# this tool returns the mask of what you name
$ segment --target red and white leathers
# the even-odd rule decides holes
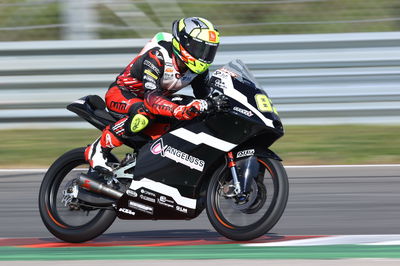
[[[153,121],[159,116],[173,117],[179,120],[189,120],[199,115],[199,113],[207,109],[207,102],[199,99],[207,97],[210,92],[207,85],[208,77],[208,70],[199,75],[188,70],[182,74],[179,70],[177,60],[173,54],[171,41],[173,35],[166,33],[158,33],[155,37],[148,42],[142,50],[117,77],[115,82],[110,87],[105,96],[106,105],[109,110],[120,115],[121,119],[114,124],[106,127],[103,131],[102,136],[86,149],[85,155],[91,166],[94,168],[98,166],[110,170],[112,169],[106,165],[105,154],[111,149],[119,146],[123,144],[124,136],[128,136],[132,134],[131,125],[133,117],[137,114],[141,114],[151,121]],[[169,96],[190,84],[192,86],[195,97],[200,98],[193,101],[187,105],[179,105],[171,101],[168,96]],[[165,132],[165,128],[156,123],[152,123],[142,132],[153,138],[156,138]]]

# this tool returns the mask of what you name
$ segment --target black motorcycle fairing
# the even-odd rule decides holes
[[[182,195],[191,198],[195,198],[195,190],[203,175],[214,162],[225,155],[225,151],[203,143],[196,144],[174,135],[174,130],[143,146],[139,151],[137,160],[137,164],[134,171],[134,179],[139,178],[146,177],[159,182],[178,188]],[[207,128],[200,122],[193,121],[182,128],[192,135],[197,134],[206,134],[210,136],[215,136],[212,131]],[[168,154],[161,152],[162,150],[171,151]],[[159,145],[159,150],[156,150],[156,145]]]
[[[196,209],[192,209],[178,204],[171,196],[151,190],[145,187],[134,190],[130,189],[117,201],[117,216],[122,219],[147,220],[177,220],[192,219],[198,216],[200,212],[197,212]]]

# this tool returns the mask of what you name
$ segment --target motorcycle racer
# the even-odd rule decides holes
[[[219,43],[219,33],[212,23],[203,18],[191,17],[174,21],[172,27],[172,34],[162,32],[155,35],[145,46],[141,51],[117,77],[115,82],[111,84],[105,96],[106,105],[109,111],[119,116],[121,119],[112,125],[107,126],[103,131],[101,136],[92,144],[88,146],[85,152],[85,158],[93,169],[100,171],[113,171],[107,163],[107,155],[113,148],[123,145],[125,137],[142,132],[154,138],[162,134],[156,120],[160,117],[168,117],[180,120],[191,120],[207,109],[207,102],[203,99],[207,97],[210,92],[207,86],[208,78],[208,69],[214,59]],[[196,99],[185,105],[176,104],[171,98],[172,94],[191,84]]]

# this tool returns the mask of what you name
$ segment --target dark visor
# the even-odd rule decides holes
[[[218,44],[213,44],[215,45],[202,41],[198,41],[193,39],[189,37],[190,38],[182,38],[183,42],[182,45],[187,51],[187,52],[195,58],[199,60],[209,64],[213,62],[218,46]]]

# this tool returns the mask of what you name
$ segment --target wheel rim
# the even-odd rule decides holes
[[[52,221],[60,227],[67,229],[77,229],[86,226],[100,218],[104,210],[98,209],[93,209],[82,206],[79,209],[71,210],[71,205],[62,200],[66,198],[63,192],[67,190],[80,173],[89,171],[89,165],[83,160],[79,160],[70,163],[57,173],[46,193],[46,204],[47,212]]]
[[[248,228],[256,226],[266,220],[270,215],[276,204],[279,189],[278,186],[278,182],[275,176],[275,173],[268,164],[261,160],[257,160],[260,164],[260,168],[258,176],[255,182],[257,187],[256,192],[252,188],[250,193],[257,193],[257,197],[255,201],[246,208],[237,208],[233,207],[235,199],[233,198],[226,198],[221,191],[223,183],[230,182],[230,175],[225,174],[220,177],[219,184],[215,187],[214,196],[214,203],[213,210],[217,219],[221,224],[230,229],[241,229],[245,230]]]

